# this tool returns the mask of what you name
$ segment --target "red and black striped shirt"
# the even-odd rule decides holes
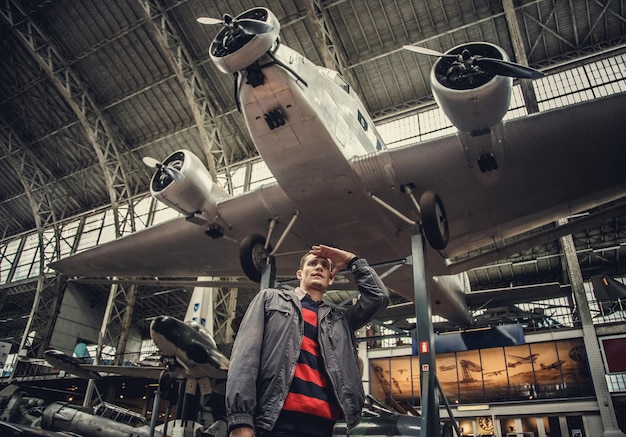
[[[329,380],[326,373],[317,338],[318,334],[318,303],[313,301],[308,295],[302,299],[302,310],[304,321],[304,334],[299,357],[297,362],[294,376],[282,411],[274,428],[276,430],[286,430],[324,436],[331,435],[334,424],[340,417],[340,409],[335,397]]]

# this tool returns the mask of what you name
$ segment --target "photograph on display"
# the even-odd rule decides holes
[[[467,403],[566,398],[593,395],[593,390],[589,369],[582,339],[572,339],[510,346],[436,354],[436,376],[449,403]],[[418,406],[420,397],[419,376],[419,356],[370,359],[371,383],[371,393],[381,399],[393,399],[397,401],[406,401]]]
[[[471,350],[471,351],[456,352],[456,359],[459,370],[459,379],[460,387],[459,402],[462,403],[484,402],[484,390],[480,350]]]
[[[504,348],[488,348],[480,351],[482,360],[484,384],[485,394],[485,398],[494,401],[501,401],[508,400],[510,396],[508,380],[508,371],[504,354]]]
[[[459,400],[459,370],[457,366],[456,355],[455,353],[436,354],[436,364],[438,380],[447,399],[452,403],[457,403]]]
[[[503,348],[508,372],[508,383],[510,391],[510,399],[514,400],[531,399],[536,397],[534,366],[539,354],[532,353],[530,349],[530,345],[521,345]],[[553,342],[548,344],[554,349]]]

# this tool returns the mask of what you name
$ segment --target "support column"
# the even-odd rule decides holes
[[[428,279],[426,273],[426,262],[424,242],[419,225],[417,231],[412,237],[411,241],[415,312],[417,320],[417,335],[420,369],[421,412],[422,416],[421,431],[423,435],[434,436],[441,435],[441,431],[438,396],[435,383],[436,373],[434,342],[434,335],[428,286]],[[456,420],[451,416],[452,421]]]
[[[575,299],[582,326],[583,338],[595,392],[604,429],[603,437],[626,437],[624,433],[619,429],[611,397],[606,383],[604,366],[598,341],[589,308],[587,297],[584,288],[582,275],[572,235],[571,234],[560,238],[564,256],[565,267],[568,273],[574,299]],[[562,225],[567,224],[567,219],[560,219],[557,224]]]
[[[544,422],[544,418],[542,417],[536,417],[537,424],[537,428],[538,436],[541,437],[546,437],[546,432]]]
[[[514,7],[513,0],[503,0],[502,2],[505,14],[505,18],[515,56],[517,62],[528,67],[528,61],[521,34],[519,24]],[[519,81],[526,108],[529,114],[540,112],[535,92],[531,81],[523,79]]]

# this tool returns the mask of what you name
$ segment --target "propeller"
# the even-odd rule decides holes
[[[152,168],[156,168],[157,170],[162,171],[174,181],[179,182],[184,180],[184,176],[178,169],[173,166],[169,165],[167,166],[163,164],[154,158],[146,156],[142,159],[144,163],[148,166]]]
[[[254,35],[267,33],[273,30],[273,25],[272,25],[260,20],[245,18],[237,19],[233,19],[233,17],[225,13],[223,19],[219,19],[208,17],[201,17],[197,18],[197,22],[201,24],[211,25],[218,24],[222,24],[233,31],[239,29],[244,33],[248,35]]]
[[[459,55],[451,54],[444,54],[431,49],[410,45],[404,45],[403,48],[412,51],[422,54],[446,58],[455,58],[457,62],[463,65],[468,69],[475,66],[490,74],[519,78],[536,79],[546,76],[543,72],[527,66],[512,62],[488,57],[482,57],[479,55],[472,55],[466,48]]]

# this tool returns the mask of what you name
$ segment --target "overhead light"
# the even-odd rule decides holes
[[[179,289],[169,289],[171,290],[166,290],[155,292],[151,295],[155,296],[172,293],[173,292],[177,292],[181,290]]]

